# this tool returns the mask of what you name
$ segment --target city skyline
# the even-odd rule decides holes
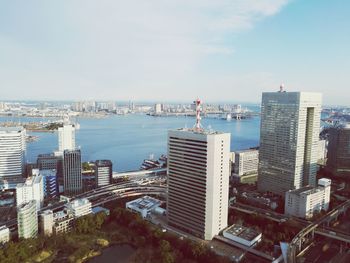
[[[30,99],[51,100],[82,100],[86,99],[107,100],[120,100],[185,101],[200,94],[204,101],[239,101],[256,103],[260,101],[262,91],[276,91],[281,82],[285,82],[287,91],[311,91],[324,93],[324,105],[348,105],[349,97],[346,93],[346,82],[350,40],[346,30],[350,24],[346,12],[348,3],[331,2],[273,0],[221,1],[179,1],[175,3],[159,1],[122,3],[117,1],[96,2],[90,1],[57,3],[38,1],[20,4],[16,1],[1,4],[0,13],[0,73],[3,88],[2,100]],[[170,99],[169,90],[176,90]]]

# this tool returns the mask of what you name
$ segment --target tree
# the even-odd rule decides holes
[[[107,216],[104,212],[99,212],[101,213],[97,213],[95,216],[95,224],[97,229],[101,229],[101,228],[103,224],[106,220]]]

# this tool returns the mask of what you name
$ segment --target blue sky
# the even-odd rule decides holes
[[[275,91],[282,82],[288,91],[315,91],[324,93],[324,104],[341,105],[350,105],[349,79],[350,73],[350,2],[338,0],[329,1],[317,0],[139,0],[122,1],[114,0],[16,1],[0,1],[0,67],[1,91],[0,100],[13,99],[34,99],[77,100],[81,99],[114,100],[190,101],[199,96],[205,101],[234,101],[259,102],[263,91]]]

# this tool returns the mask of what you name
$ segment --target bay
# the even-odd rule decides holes
[[[92,161],[98,159],[108,159],[113,161],[113,171],[121,171],[138,170],[143,160],[153,153],[156,158],[167,152],[167,134],[168,130],[186,127],[190,128],[194,126],[195,121],[195,117],[155,117],[142,114],[129,114],[127,115],[112,115],[109,117],[100,119],[90,118],[81,118],[76,120],[80,123],[80,128],[76,133],[76,145],[81,148],[83,161]],[[231,133],[231,151],[233,151],[258,146],[259,142],[260,124],[260,117],[257,116],[249,119],[228,121],[218,118],[203,118],[202,125],[204,128]],[[30,162],[35,162],[38,154],[52,152],[58,149],[58,137],[57,132],[51,133],[46,133],[28,132],[29,135],[39,136],[39,140],[27,144],[27,160]],[[42,118],[30,118],[0,117],[0,121],[45,121],[48,119]]]

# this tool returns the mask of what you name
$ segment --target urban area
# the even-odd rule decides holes
[[[0,262],[104,262],[102,258],[109,248],[129,262],[332,262],[344,263],[350,262],[350,108],[323,107],[321,93],[287,91],[283,85],[275,92],[263,92],[261,104],[256,111],[240,105],[203,104],[200,98],[189,104],[146,104],[85,101],[72,103],[30,102],[0,102],[0,115],[11,118],[1,122],[0,133]],[[111,160],[82,160],[82,149],[76,144],[75,135],[80,126],[77,120],[81,118],[109,118],[114,115],[125,115],[138,114],[155,118],[188,116],[193,123],[193,127],[181,127],[167,131],[167,148],[159,158],[152,156],[141,163],[139,170],[116,172]],[[231,134],[202,127],[201,120],[208,118],[217,118],[227,121],[239,122],[254,117],[260,118],[260,144],[252,148],[231,152]],[[27,145],[40,139],[35,133],[51,132],[57,134],[57,145],[52,145],[53,151],[40,153],[34,162],[27,162]],[[18,122],[19,117],[34,120]],[[39,121],[43,116],[50,121]]]

